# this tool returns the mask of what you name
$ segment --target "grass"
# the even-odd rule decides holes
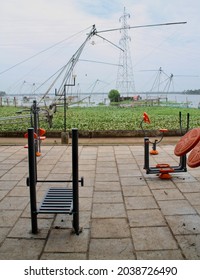
[[[146,129],[157,129],[161,128],[174,129],[179,129],[179,112],[182,111],[183,129],[186,125],[186,117],[187,113],[190,113],[190,128],[196,127],[200,127],[199,109],[189,108],[175,108],[155,106],[151,107],[134,107],[122,108],[114,106],[100,106],[96,107],[85,107],[69,108],[67,111],[67,130],[76,127],[80,130],[87,130],[91,131],[98,130],[136,130],[140,129],[140,123],[142,119],[143,112],[147,112],[151,120],[151,124],[145,126]],[[15,116],[17,111],[20,111],[20,108],[10,107],[0,107],[0,131],[26,131],[29,126],[30,128],[30,120],[24,119],[23,122],[18,120],[6,121],[1,121],[1,117]],[[48,123],[41,120],[40,122],[40,126],[48,130],[59,131],[63,131],[63,109],[59,108],[57,113],[53,116],[53,125],[51,129],[48,127]]]

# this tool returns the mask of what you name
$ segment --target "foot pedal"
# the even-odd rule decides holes
[[[165,167],[167,168],[160,168],[159,173],[160,171],[159,178],[162,179],[170,179],[173,177],[168,173],[173,173],[174,171],[174,169],[169,167]]]

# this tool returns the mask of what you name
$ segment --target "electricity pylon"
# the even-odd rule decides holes
[[[119,64],[117,76],[116,88],[120,93],[121,94],[126,95],[133,94],[135,91],[135,87],[133,71],[131,56],[130,48],[129,45],[129,41],[131,41],[131,37],[128,34],[128,30],[130,26],[129,26],[127,22],[130,17],[130,14],[126,13],[126,10],[124,6],[124,11],[123,16],[121,16],[119,20],[122,24],[120,31],[121,35],[121,39],[120,39],[119,43],[123,51],[120,51],[119,62]]]

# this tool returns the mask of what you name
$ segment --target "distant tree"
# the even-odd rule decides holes
[[[6,92],[2,91],[0,91],[0,96],[5,96],[6,94]]]
[[[200,89],[196,89],[194,90],[188,90],[184,91],[184,93],[189,94],[194,94],[199,95],[200,93]]]
[[[120,94],[118,90],[114,89],[110,90],[110,91],[108,95],[109,98],[111,102],[119,102],[120,96]]]

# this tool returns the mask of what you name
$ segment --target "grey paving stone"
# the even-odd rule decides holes
[[[8,196],[19,197],[19,196],[26,197],[30,197],[29,191],[30,192],[28,187],[27,186],[19,187],[21,186],[17,186],[15,187],[10,191]]]
[[[72,234],[72,233],[71,229],[53,229],[50,234],[46,245],[44,251],[46,253],[52,252],[53,253],[86,253],[87,251],[89,239],[89,231],[86,229],[82,230],[84,231],[78,235]]]
[[[8,237],[15,238],[21,238],[38,239],[43,239],[47,238],[52,222],[52,220],[50,219],[38,219],[38,234],[32,234],[31,231],[31,219],[24,218],[20,218],[14,226],[8,236]]]
[[[0,210],[23,210],[25,208],[29,201],[27,197],[17,197],[17,200],[16,197],[8,197],[8,196],[4,198],[2,202],[1,200],[0,206]]]
[[[159,251],[136,251],[136,255],[138,260],[183,260],[185,259],[180,250],[161,250]]]
[[[114,192],[106,191],[108,192],[103,191],[105,192],[94,192],[93,203],[123,203],[123,198],[121,192]]]
[[[109,219],[92,219],[91,230],[91,238],[110,238],[114,239],[121,238],[125,238],[130,237],[130,234],[129,225],[126,218],[114,218],[116,219],[111,218]]]
[[[182,183],[176,183],[176,185],[182,193],[185,193],[190,192],[188,193],[195,192],[200,192],[200,185],[198,181],[194,181],[196,182],[184,183],[186,182]]]
[[[72,217],[71,215],[61,214],[57,214],[54,222],[53,225],[54,228],[66,228],[71,229],[72,227]],[[79,224],[80,228],[87,229],[91,228],[90,227],[91,217],[91,212],[89,211],[80,211],[79,216]]]
[[[80,188],[79,189],[79,197],[81,198],[85,197],[86,198],[92,198],[93,196],[93,185],[92,187],[88,186],[83,185],[85,186]]]
[[[136,196],[150,196],[152,195],[148,187],[146,186],[124,186],[122,187],[123,195],[127,197]]]
[[[86,197],[85,199],[85,197],[81,197],[79,200],[79,210],[82,211],[91,211],[92,207],[92,198],[90,197],[91,198]]]
[[[169,189],[163,190],[164,189],[160,190],[152,190],[152,192],[156,200],[170,200],[185,199],[185,198],[181,193],[179,190],[175,189]]]
[[[113,168],[117,166],[115,161],[111,162],[104,162],[98,161],[96,165],[98,167],[96,168],[104,167],[108,167],[112,168],[113,166]]]
[[[137,197],[125,197],[125,201],[126,209],[130,210],[131,209],[154,209],[158,208],[158,204],[157,206],[155,199],[154,200],[153,196],[139,196]]]
[[[197,235],[182,235],[176,236],[177,239],[180,246],[182,250],[184,255],[185,255],[186,259],[191,260],[199,260],[200,258],[200,236],[199,234]]]
[[[10,228],[6,227],[0,227],[0,244],[3,242],[10,230]]]
[[[87,153],[89,154],[82,154],[81,157],[82,160],[94,160],[98,157],[97,156],[96,154],[91,154]]]
[[[121,191],[121,187],[119,181],[113,182],[102,182],[96,181],[95,183],[94,190],[97,191]]]
[[[37,167],[38,167],[38,170],[43,171],[54,171],[55,170],[55,166],[52,164],[41,164],[39,163]]]
[[[199,215],[175,215],[173,216],[166,216],[166,218],[170,227],[175,235],[182,234],[200,234],[200,219]]]
[[[191,204],[192,205],[200,205],[200,192],[198,193],[185,193],[185,196],[187,199]]]
[[[12,181],[21,180],[24,176],[26,174],[22,173],[15,173],[8,171],[8,172],[4,174],[1,178],[2,181],[10,181],[14,180]]]
[[[120,177],[124,177],[122,176],[126,177],[128,175],[132,176],[136,176],[139,177],[137,176],[142,176],[142,172],[141,172],[137,169],[130,170],[126,170],[120,169],[119,172]]]
[[[118,174],[111,174],[107,173],[109,174],[96,174],[96,181],[99,182],[113,182],[117,181],[115,182],[119,181],[119,179]]]
[[[163,190],[175,188],[175,184],[171,181],[167,180],[162,180],[159,178],[155,176],[157,175],[153,175],[153,177],[151,178],[147,176],[147,181],[149,188],[153,190],[154,189],[163,189]]]
[[[145,182],[143,177],[141,176],[126,176],[128,177],[122,176],[124,177],[119,177],[121,178],[121,182],[122,186],[138,186],[142,185],[141,186],[145,185]]]
[[[4,170],[8,171],[9,170],[12,168],[13,168],[14,165],[9,164],[5,164],[4,160],[5,159],[0,157],[0,170]]]
[[[10,190],[0,190],[0,201],[6,196],[9,191]]]
[[[90,245],[89,248],[89,259],[92,260],[134,260],[135,256],[132,242],[130,238],[123,238],[119,239],[91,239]]]
[[[121,218],[126,217],[126,213],[125,211],[124,204],[122,203],[95,203],[94,205],[93,203],[92,218]]]
[[[200,216],[200,205],[197,206],[194,206],[194,208]]]
[[[95,165],[89,164],[91,165],[87,164],[83,165],[84,164],[79,164],[79,172],[84,171],[95,171],[96,167]]]
[[[118,165],[119,164],[134,164],[135,163],[135,159],[133,158],[118,158],[116,160]]]
[[[11,227],[15,224],[17,220],[20,216],[22,212],[23,211],[13,210],[1,210],[0,213],[0,226],[5,227]]]
[[[117,172],[117,168],[115,167],[97,167],[96,170],[96,174],[106,174],[110,173],[110,174],[118,176]]]
[[[170,231],[167,227],[146,227],[142,228],[131,228],[131,231],[134,244],[136,251],[139,250],[145,251],[148,250],[161,250],[178,249],[178,247],[174,238]]]
[[[79,158],[79,165],[91,165],[95,166],[96,164],[96,160],[95,159],[89,160]]]
[[[40,259],[43,260],[87,260],[87,254],[85,253],[46,253],[42,254],[42,255]]]
[[[5,170],[0,170],[0,178],[4,176],[3,175],[7,173],[9,171]]]
[[[144,210],[128,210],[127,212],[129,220],[130,227],[141,227],[158,226],[165,226],[166,224],[166,222],[160,210],[158,209],[150,209],[146,210],[142,209]]]
[[[27,166],[23,167],[19,166],[21,167],[15,166],[15,168],[11,169],[9,172],[9,174],[23,174],[24,175],[28,173]]]
[[[133,170],[138,170],[138,166],[136,162],[135,163],[127,164],[118,164],[118,167],[119,171],[128,171],[129,172]]]
[[[189,173],[188,172],[184,172],[182,173],[174,174],[172,178],[172,179],[174,183],[183,182],[183,183],[188,182],[195,182],[197,181],[196,178]]]
[[[37,239],[38,240],[26,239],[15,239],[7,238],[4,242],[2,246],[0,248],[0,259],[3,260],[35,260],[39,259],[39,257],[43,249],[45,242],[45,240],[41,240]]]
[[[171,201],[158,201],[158,203],[164,215],[174,215],[181,214],[179,215],[190,214],[196,214],[196,212],[193,207],[189,204],[187,200],[173,200]]]
[[[114,154],[113,156],[98,156],[97,161],[98,162],[114,162],[115,160]]]

